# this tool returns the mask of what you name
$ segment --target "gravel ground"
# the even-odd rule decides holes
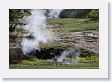
[[[65,32],[58,33],[59,40],[58,38],[57,41],[58,42],[59,42],[67,44],[72,44],[78,47],[92,51],[93,51],[98,54],[99,52],[99,37],[98,33],[99,35],[98,31],[93,31],[95,30],[91,31],[83,31],[73,32],[63,33]]]

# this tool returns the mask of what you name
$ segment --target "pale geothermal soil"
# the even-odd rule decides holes
[[[75,46],[85,49],[92,51],[98,54],[99,50],[99,46],[98,43],[99,45],[99,40],[98,31],[79,31],[77,32],[70,32],[66,33],[64,32],[58,33],[60,32],[57,33],[59,38],[58,40],[57,38],[57,42],[68,44],[73,44]]]

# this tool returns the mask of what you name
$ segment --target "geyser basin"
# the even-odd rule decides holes
[[[99,51],[98,48],[99,41],[98,20],[96,21],[92,21],[88,18],[89,19],[83,18],[68,18],[70,16],[75,14],[71,14],[76,12],[73,11],[75,10],[70,9],[62,10],[54,9],[48,10],[50,9],[42,9],[26,10],[22,9],[22,12],[23,18],[19,18],[21,25],[18,22],[18,26],[16,28],[9,36],[13,35],[15,36],[16,34],[15,41],[12,36],[9,41],[10,43],[9,47],[10,45],[9,54],[10,52],[9,59],[9,63],[10,68],[37,69],[55,69],[53,68],[61,69],[59,68],[64,69],[68,68],[69,69],[74,68],[72,69],[79,68],[98,68],[99,64],[98,66],[99,61],[98,58],[99,57],[98,52]],[[10,12],[11,16],[17,13],[14,12],[16,11],[10,10],[13,12]],[[58,17],[63,17],[61,16],[66,14],[67,16],[67,18],[60,18]],[[30,14],[28,15],[25,13],[29,12]],[[15,23],[14,21],[10,20],[11,22]],[[16,46],[20,46],[21,44],[21,48],[20,48]],[[69,16],[65,13],[68,12]],[[77,13],[79,10],[76,9]],[[79,17],[77,16],[71,16],[74,17]],[[61,12],[66,12],[62,14]],[[15,18],[13,19],[17,19],[18,20],[19,19]],[[15,16],[17,16],[20,14],[18,13],[19,14]]]

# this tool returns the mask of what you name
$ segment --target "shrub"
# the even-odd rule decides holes
[[[93,9],[95,10],[91,10],[89,14],[86,16],[92,20],[98,20],[99,18],[99,10],[97,9]]]

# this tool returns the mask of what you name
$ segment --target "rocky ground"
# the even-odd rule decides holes
[[[99,38],[98,31],[94,30],[90,31],[85,31],[71,32],[66,33],[64,32],[58,33],[59,40],[58,38],[57,41],[64,44],[72,44],[78,47],[92,51],[98,54],[99,50]]]

